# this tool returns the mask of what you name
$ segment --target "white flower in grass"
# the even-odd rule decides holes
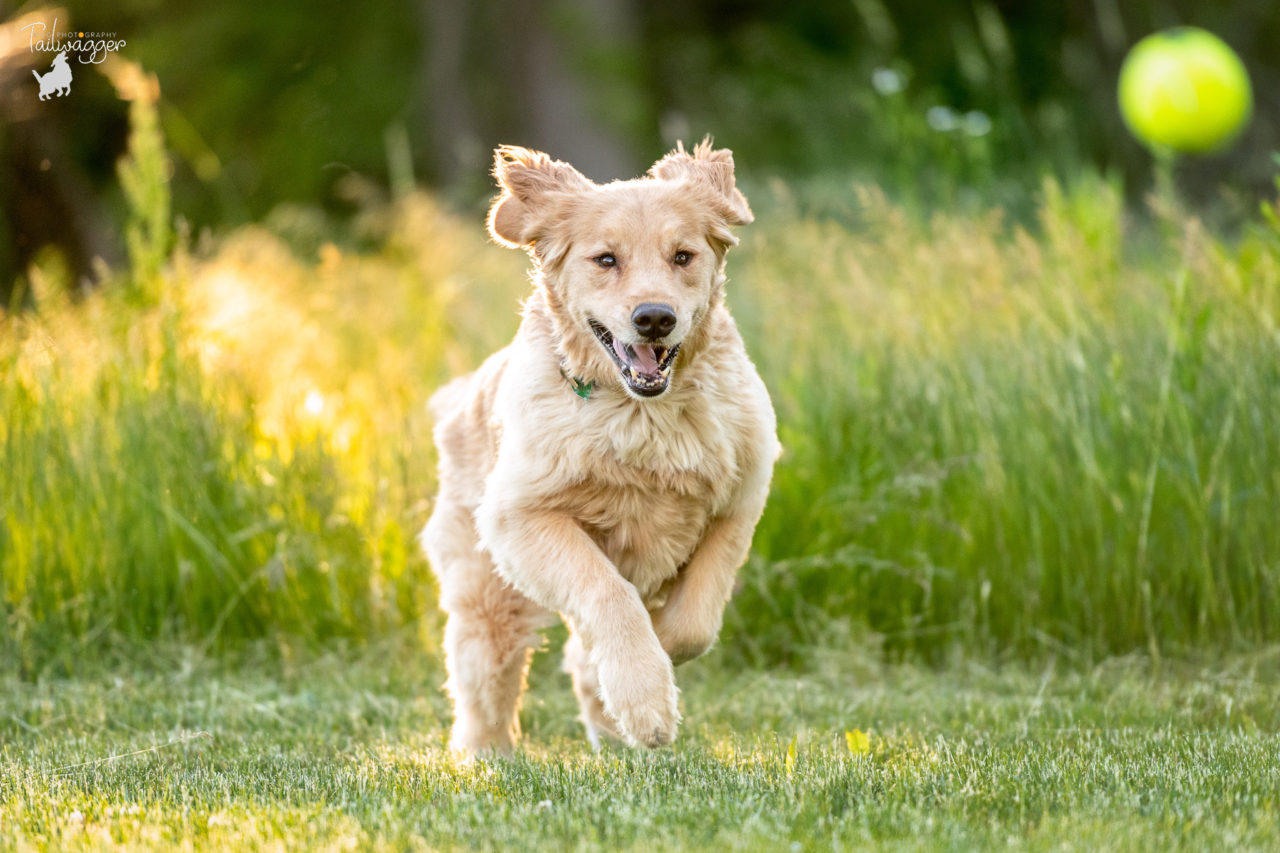
[[[955,130],[959,124],[960,117],[954,110],[946,106],[938,105],[928,109],[926,113],[926,121],[933,130],[941,132],[947,132]]]
[[[872,72],[872,86],[879,95],[886,96],[896,94],[902,91],[906,85],[902,75],[890,68],[884,67],[878,67]]]
[[[980,137],[989,133],[992,129],[993,125],[991,119],[986,113],[979,110],[974,110],[965,114],[963,118],[963,129],[966,134],[973,137]]]

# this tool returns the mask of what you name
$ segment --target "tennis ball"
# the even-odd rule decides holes
[[[1136,43],[1126,58],[1120,71],[1118,97],[1122,116],[1134,136],[1152,148],[1164,148],[1187,153],[1208,153],[1225,147],[1248,124],[1252,110],[1252,94],[1248,73],[1236,53],[1217,36],[1196,27],[1178,27],[1153,34]]]

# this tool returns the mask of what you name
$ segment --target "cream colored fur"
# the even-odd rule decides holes
[[[471,374],[443,386],[431,400],[440,461],[438,497],[421,539],[440,584],[448,678],[455,716],[450,745],[461,752],[510,751],[519,738],[518,708],[538,630],[560,614],[572,631],[564,655],[593,745],[602,733],[651,747],[672,742],[680,719],[673,665],[703,654],[717,638],[722,615],[764,506],[778,445],[771,402],[723,302],[725,252],[737,242],[728,227],[753,221],[746,200],[735,187],[732,155],[704,143],[689,153],[679,148],[657,163],[645,178],[597,186],[568,165],[523,148],[499,148],[494,172],[502,192],[489,214],[489,231],[501,244],[530,251],[534,286],[514,341]],[[645,399],[629,392],[618,367],[587,324],[592,317],[625,343],[639,343],[630,315],[644,301],[671,305],[679,321],[665,341],[681,345],[666,393]],[[594,385],[588,400],[577,396],[564,374]],[[609,269],[597,259],[607,252],[617,260]]]

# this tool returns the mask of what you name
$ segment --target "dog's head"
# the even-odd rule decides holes
[[[704,142],[688,152],[681,146],[656,163],[645,178],[596,185],[567,164],[527,149],[505,146],[496,152],[495,175],[502,192],[489,213],[490,234],[503,245],[526,248],[534,259],[567,368],[580,376],[615,377],[634,398],[653,398],[668,390],[682,350],[688,359],[701,344],[702,322],[721,297],[725,252],[738,242],[728,228],[754,220],[745,197],[736,189],[732,153]]]
[[[55,65],[62,64],[67,64],[67,55],[65,51],[60,51],[55,57],[51,64]]]

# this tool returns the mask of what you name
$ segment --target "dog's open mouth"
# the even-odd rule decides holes
[[[632,392],[641,396],[650,397],[660,395],[668,388],[673,367],[680,345],[668,347],[648,344],[624,344],[602,325],[591,319],[590,324],[592,331],[620,369],[623,381]]]

